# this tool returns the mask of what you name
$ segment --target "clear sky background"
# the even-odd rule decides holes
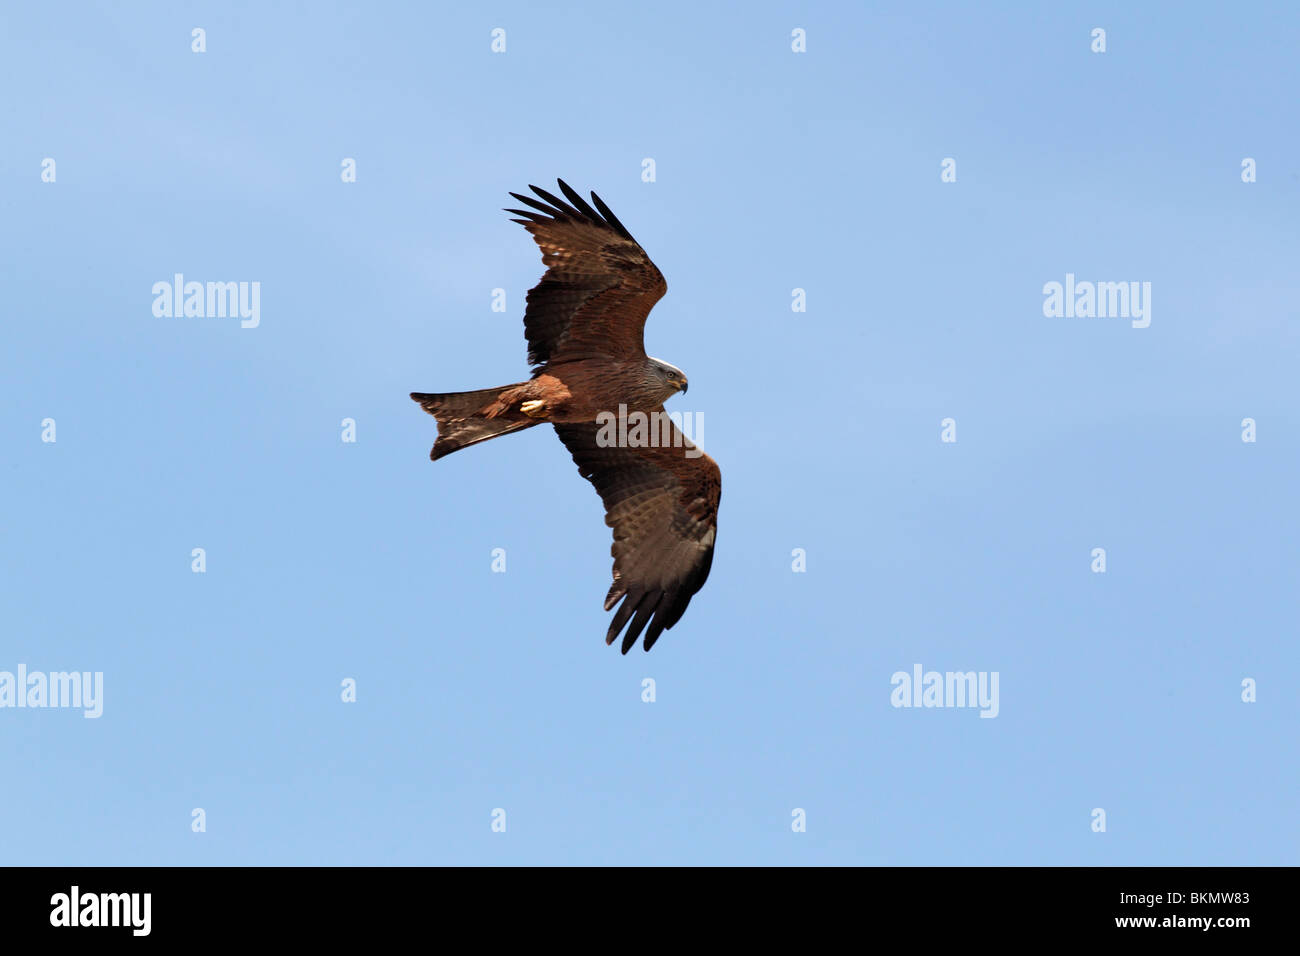
[[[1300,862],[1297,626],[1300,307],[1300,14],[1294,4],[490,4],[223,4],[6,4],[0,11],[0,276],[3,291],[0,669],[103,671],[105,713],[0,709],[0,862],[24,864],[1293,864]],[[430,463],[435,424],[406,393],[489,387],[526,378],[522,297],[543,271],[536,246],[504,213],[509,191],[556,180],[598,191],[662,268],[670,288],[647,324],[648,351],[685,369],[692,387],[669,407],[704,414],[703,444],[724,475],[718,544],[711,580],[650,654],[604,647],[610,540],[597,496],[544,426]],[[1000,673],[1000,713],[891,707],[891,674],[915,666]],[[1152,283],[1151,320],[1044,318],[1042,286],[1070,272],[1082,279]],[[261,324],[152,315],[154,282],[187,279],[261,282]],[[205,28],[207,53],[191,53],[192,28]],[[1107,52],[1090,51],[1092,28],[1107,30]],[[939,181],[944,158],[957,160],[957,183]],[[807,53],[791,52],[792,29],[807,30]],[[942,419],[956,419],[957,442],[940,442]],[[492,549],[506,548],[507,573],[492,573]],[[340,181],[343,158],[356,159],[357,183]],[[343,679],[357,680],[357,703],[340,701]]]

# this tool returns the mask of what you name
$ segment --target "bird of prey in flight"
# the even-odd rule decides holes
[[[713,557],[720,492],[720,468],[688,440],[664,413],[663,402],[689,385],[682,370],[645,354],[643,332],[648,313],[668,289],[661,273],[624,226],[594,192],[590,204],[562,180],[557,181],[565,200],[532,185],[537,198],[510,193],[528,209],[509,209],[539,245],[547,272],[528,294],[524,322],[532,375],[528,381],[484,390],[435,394],[413,392],[410,397],[437,419],[437,437],[430,456],[434,460],[471,445],[548,421],[601,498],[613,533],[613,582],[603,604],[607,612],[622,600],[606,634],[608,645],[627,627],[620,648],[625,655],[644,631],[644,650],[649,651],[665,629],[673,628],[708,577]],[[662,441],[611,440],[610,416],[647,415]],[[619,436],[635,436],[636,430],[618,429]]]

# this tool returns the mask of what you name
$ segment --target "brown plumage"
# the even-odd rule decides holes
[[[667,292],[664,277],[619,220],[593,192],[591,205],[560,179],[559,186],[568,202],[532,185],[536,198],[510,193],[529,209],[511,209],[540,246],[547,271],[528,295],[524,321],[532,376],[529,381],[494,389],[444,394],[412,393],[411,397],[438,420],[438,437],[430,455],[434,460],[478,442],[550,421],[584,477],[593,483],[605,506],[607,523],[613,530],[613,583],[604,602],[608,611],[622,600],[606,635],[609,644],[627,627],[620,650],[626,654],[644,630],[646,651],[678,621],[707,578],[712,563],[721,477],[717,465],[664,419],[659,444],[611,443],[607,417],[625,411],[662,415],[664,400],[687,387],[686,377],[676,368],[646,355],[643,339],[644,324],[652,306]]]

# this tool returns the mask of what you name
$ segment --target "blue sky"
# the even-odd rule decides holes
[[[903,4],[406,5],[8,4],[0,13],[0,281],[5,291],[0,670],[103,672],[103,716],[66,709],[0,709],[0,862],[23,864],[1297,864],[1297,537],[1300,150],[1294,4]],[[661,267],[670,289],[648,322],[647,348],[691,376],[672,408],[699,413],[724,486],[712,578],[650,655],[604,647],[610,542],[598,499],[549,429],[537,428],[430,463],[434,424],[406,393],[491,387],[526,377],[522,298],[542,273],[537,248],[503,211],[508,191],[557,178],[599,192]],[[260,282],[260,322],[154,316],[152,286],[180,272],[190,280]],[[891,707],[892,674],[923,669],[999,673],[999,712]],[[1043,316],[1044,284],[1078,280],[1151,282],[1151,322]],[[492,289],[506,289],[508,312],[491,311]]]

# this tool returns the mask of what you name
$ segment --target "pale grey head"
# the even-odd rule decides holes
[[[649,375],[656,388],[657,402],[661,403],[677,392],[687,393],[688,381],[682,370],[664,361],[651,357],[648,363]]]

